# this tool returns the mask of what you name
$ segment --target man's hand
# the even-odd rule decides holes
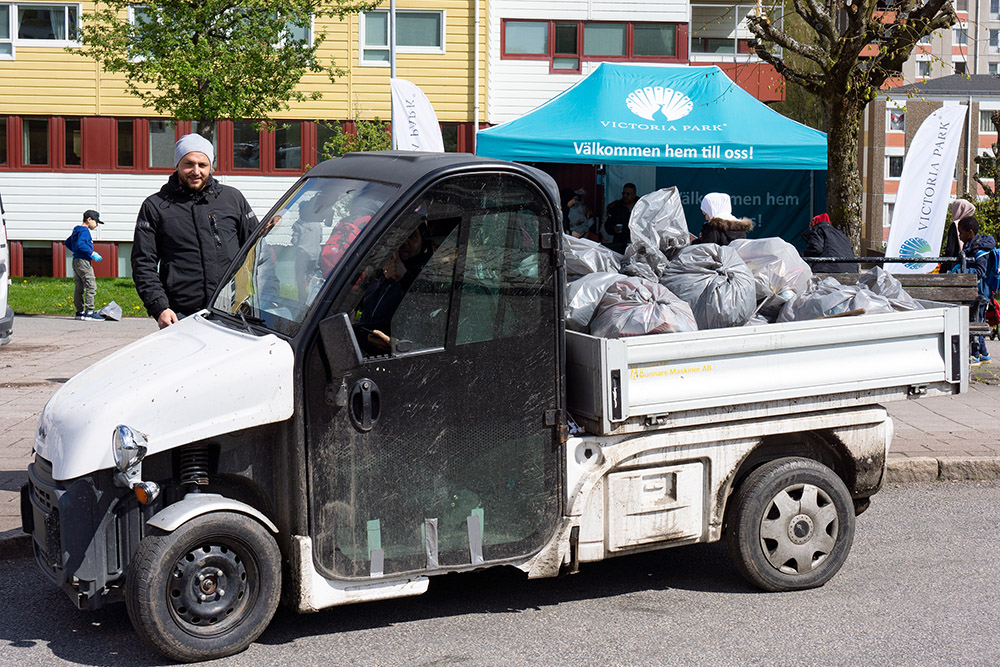
[[[399,257],[399,253],[397,251],[390,260],[383,268],[383,275],[388,279],[398,282],[402,280],[406,273],[406,267]]]
[[[160,329],[166,328],[166,327],[179,321],[175,313],[172,309],[168,308],[161,312],[157,319],[157,322]]]
[[[91,253],[91,257],[94,262],[95,261],[99,262],[103,259],[101,255],[95,251]]]
[[[387,353],[391,351],[391,340],[388,335],[378,330],[373,330],[368,336],[368,341],[374,349],[381,353]]]

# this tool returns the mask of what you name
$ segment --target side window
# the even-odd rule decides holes
[[[354,309],[355,333],[362,351],[369,357],[391,354],[402,354],[444,347],[447,335],[451,297],[462,218],[452,212],[446,216],[441,206],[425,198],[383,238],[361,268],[353,293],[360,298]]]
[[[482,183],[480,211],[471,217],[469,235],[460,288],[460,300],[456,338],[459,345],[532,334],[542,320],[546,303],[551,304],[551,296],[543,292],[549,282],[548,255],[539,248],[540,217],[549,215],[542,196],[517,178],[505,175]]]
[[[532,185],[510,174],[483,174],[448,178],[425,192],[406,219],[399,221],[371,253],[352,282],[354,286],[343,302],[354,316],[356,338],[366,356],[398,355],[446,347],[450,341],[463,345],[534,334],[554,301],[548,254],[539,248],[541,218],[550,216],[545,199]]]

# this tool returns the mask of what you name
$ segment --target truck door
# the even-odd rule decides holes
[[[556,271],[541,239],[555,231],[549,201],[532,181],[513,173],[481,173],[446,177],[420,194],[370,251],[328,313],[349,313],[364,354],[364,364],[339,378],[329,372],[319,340],[308,352],[304,367],[310,526],[317,568],[328,576],[347,578],[454,569],[477,564],[518,561],[538,551],[549,538],[561,513],[559,442],[552,411],[562,409],[560,337]]]

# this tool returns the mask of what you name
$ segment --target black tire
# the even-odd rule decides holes
[[[727,510],[726,531],[730,553],[738,570],[752,584],[767,591],[785,591],[806,589],[821,586],[834,576],[846,560],[853,541],[855,520],[854,503],[842,480],[829,468],[813,460],[801,458],[782,458],[763,465],[747,477],[730,500]]]
[[[214,512],[193,518],[172,532],[149,535],[142,540],[130,565],[126,581],[125,596],[128,614],[136,631],[149,645],[174,661],[189,662],[225,657],[245,650],[267,627],[277,607],[281,588],[281,556],[275,540],[265,527],[249,516],[230,512]]]

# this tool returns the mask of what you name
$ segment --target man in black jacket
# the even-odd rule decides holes
[[[159,192],[144,201],[137,218],[131,262],[136,289],[148,312],[163,328],[207,306],[225,271],[243,244],[256,229],[258,221],[249,204],[239,191],[216,181],[211,174],[214,151],[211,142],[197,134],[189,134],[176,141],[174,153],[176,169]]]
[[[855,254],[849,238],[841,231],[832,225],[827,214],[823,213],[814,217],[808,230],[802,234],[808,246],[802,253],[802,257],[853,257]],[[810,263],[813,270],[822,273],[858,273],[860,266],[856,263],[827,263]]]

